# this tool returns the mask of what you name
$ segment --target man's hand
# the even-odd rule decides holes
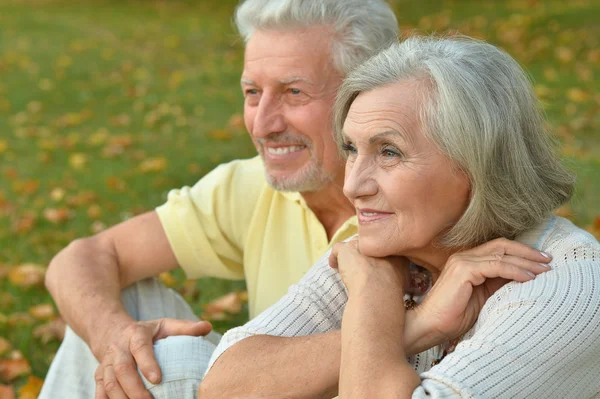
[[[104,336],[97,355],[101,363],[95,372],[96,390],[95,399],[118,398],[152,398],[152,395],[146,390],[135,365],[150,382],[157,384],[161,379],[161,372],[154,355],[153,343],[169,336],[185,335],[192,336],[204,336],[212,330],[211,323],[204,321],[197,322],[191,321],[164,318],[150,321],[136,322],[111,326],[110,330]]]

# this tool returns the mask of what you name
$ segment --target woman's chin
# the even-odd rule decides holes
[[[359,247],[360,253],[366,256],[373,257],[384,257],[392,255],[395,255],[394,251],[390,248],[386,248],[382,243],[381,237],[378,239],[374,237],[373,239],[366,237],[359,236]]]

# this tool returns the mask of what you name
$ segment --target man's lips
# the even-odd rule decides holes
[[[394,213],[380,211],[378,210],[365,208],[361,209],[357,209],[357,216],[360,223],[365,223],[374,222],[390,217]]]
[[[268,154],[277,156],[278,155],[283,155],[291,153],[299,152],[305,149],[307,147],[304,145],[294,144],[292,145],[271,145],[265,146],[265,150]]]

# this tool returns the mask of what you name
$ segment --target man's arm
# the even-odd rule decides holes
[[[145,391],[136,369],[136,362],[149,380],[159,382],[160,370],[154,358],[152,344],[154,339],[165,336],[182,334],[193,335],[203,335],[211,329],[203,323],[165,319],[139,323],[129,316],[120,301],[120,293],[123,288],[135,282],[175,268],[178,264],[156,212],[152,211],[124,222],[94,236],[74,241],[54,257],[49,266],[46,276],[46,285],[64,318],[74,331],[86,341],[101,364],[96,376],[98,390],[106,384],[109,391],[119,392],[121,385],[126,392]],[[104,381],[103,367],[107,365],[112,368],[108,381]]]
[[[231,397],[264,397],[317,398],[331,398],[337,396],[341,348],[340,331],[332,331],[327,333],[300,337],[281,337],[262,335],[250,337],[228,349],[216,362],[201,384],[198,397],[203,399]]]

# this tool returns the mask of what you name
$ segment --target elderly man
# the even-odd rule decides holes
[[[246,126],[261,156],[253,159],[234,161],[216,168],[191,188],[171,191],[167,203],[153,211],[131,219],[95,236],[74,241],[51,261],[45,282],[70,327],[52,365],[40,398],[75,397],[124,397],[190,397],[194,396],[218,335],[210,332],[210,324],[199,321],[184,301],[151,277],[182,266],[189,278],[208,276],[246,280],[249,294],[250,317],[254,316],[277,301],[332,244],[357,233],[354,210],[342,193],[343,167],[332,136],[330,116],[337,89],[348,70],[396,38],[397,24],[394,14],[384,0],[278,0],[246,0],[236,9],[236,23],[247,44],[241,83],[245,100],[244,115]]]

